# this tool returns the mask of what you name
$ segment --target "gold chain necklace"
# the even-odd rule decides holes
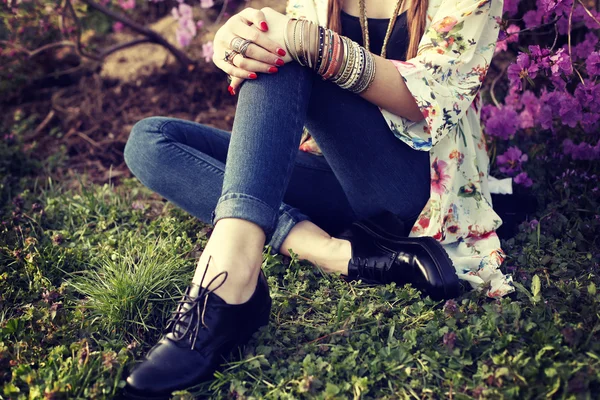
[[[360,16],[360,21],[363,37],[364,46],[368,52],[369,50],[369,43],[368,22],[366,14],[365,0],[359,0]],[[399,11],[402,7],[405,0],[398,0],[395,9],[394,13],[391,19],[387,29],[383,44],[382,49],[381,57],[385,58],[386,52],[387,43],[391,34],[393,27],[398,16]]]

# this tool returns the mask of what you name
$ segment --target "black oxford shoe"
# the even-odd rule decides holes
[[[124,394],[126,398],[137,399],[167,399],[173,391],[186,389],[212,378],[215,371],[223,362],[225,357],[234,349],[246,343],[259,328],[268,323],[271,306],[271,300],[266,279],[261,270],[255,292],[247,302],[239,305],[229,305],[213,292],[219,287],[210,290],[194,284],[190,285],[166,327],[167,332],[146,356],[145,360],[136,367],[128,377]],[[219,279],[226,279],[225,271],[213,279],[207,287]]]
[[[454,267],[449,257],[438,241],[431,237],[404,237],[382,230],[378,225],[366,220],[353,223],[351,227],[338,236],[337,238],[349,240],[352,248],[352,256],[348,266],[348,279],[359,279],[366,283],[386,284],[394,282],[399,286],[409,283],[435,300],[447,299],[457,297],[460,293],[459,281]]]

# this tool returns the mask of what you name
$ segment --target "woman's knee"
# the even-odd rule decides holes
[[[158,167],[161,150],[161,146],[165,143],[160,131],[164,123],[164,119],[160,117],[150,117],[138,121],[132,128],[124,150],[124,155],[125,163],[134,175],[143,181],[149,176],[156,176],[152,171]]]

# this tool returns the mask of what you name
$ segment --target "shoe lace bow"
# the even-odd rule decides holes
[[[172,334],[171,340],[179,342],[187,338],[191,335],[191,349],[194,349],[199,332],[202,327],[209,328],[205,323],[204,317],[208,301],[209,295],[221,287],[227,279],[228,273],[225,271],[221,272],[211,279],[205,288],[203,285],[211,258],[213,256],[209,256],[206,268],[199,284],[200,287],[198,295],[193,297],[189,295],[190,287],[186,290],[176,309],[172,314],[166,325],[166,330]],[[215,288],[209,289],[216,280],[223,276],[222,280]]]

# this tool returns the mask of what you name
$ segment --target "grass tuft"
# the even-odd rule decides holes
[[[84,305],[93,321],[104,334],[144,343],[149,333],[157,331],[164,323],[174,305],[191,279],[192,266],[189,261],[176,255],[174,251],[178,246],[172,238],[157,238],[148,237],[143,240],[127,240],[117,251],[103,257],[98,267],[72,274],[70,284],[76,291],[85,296]]]

